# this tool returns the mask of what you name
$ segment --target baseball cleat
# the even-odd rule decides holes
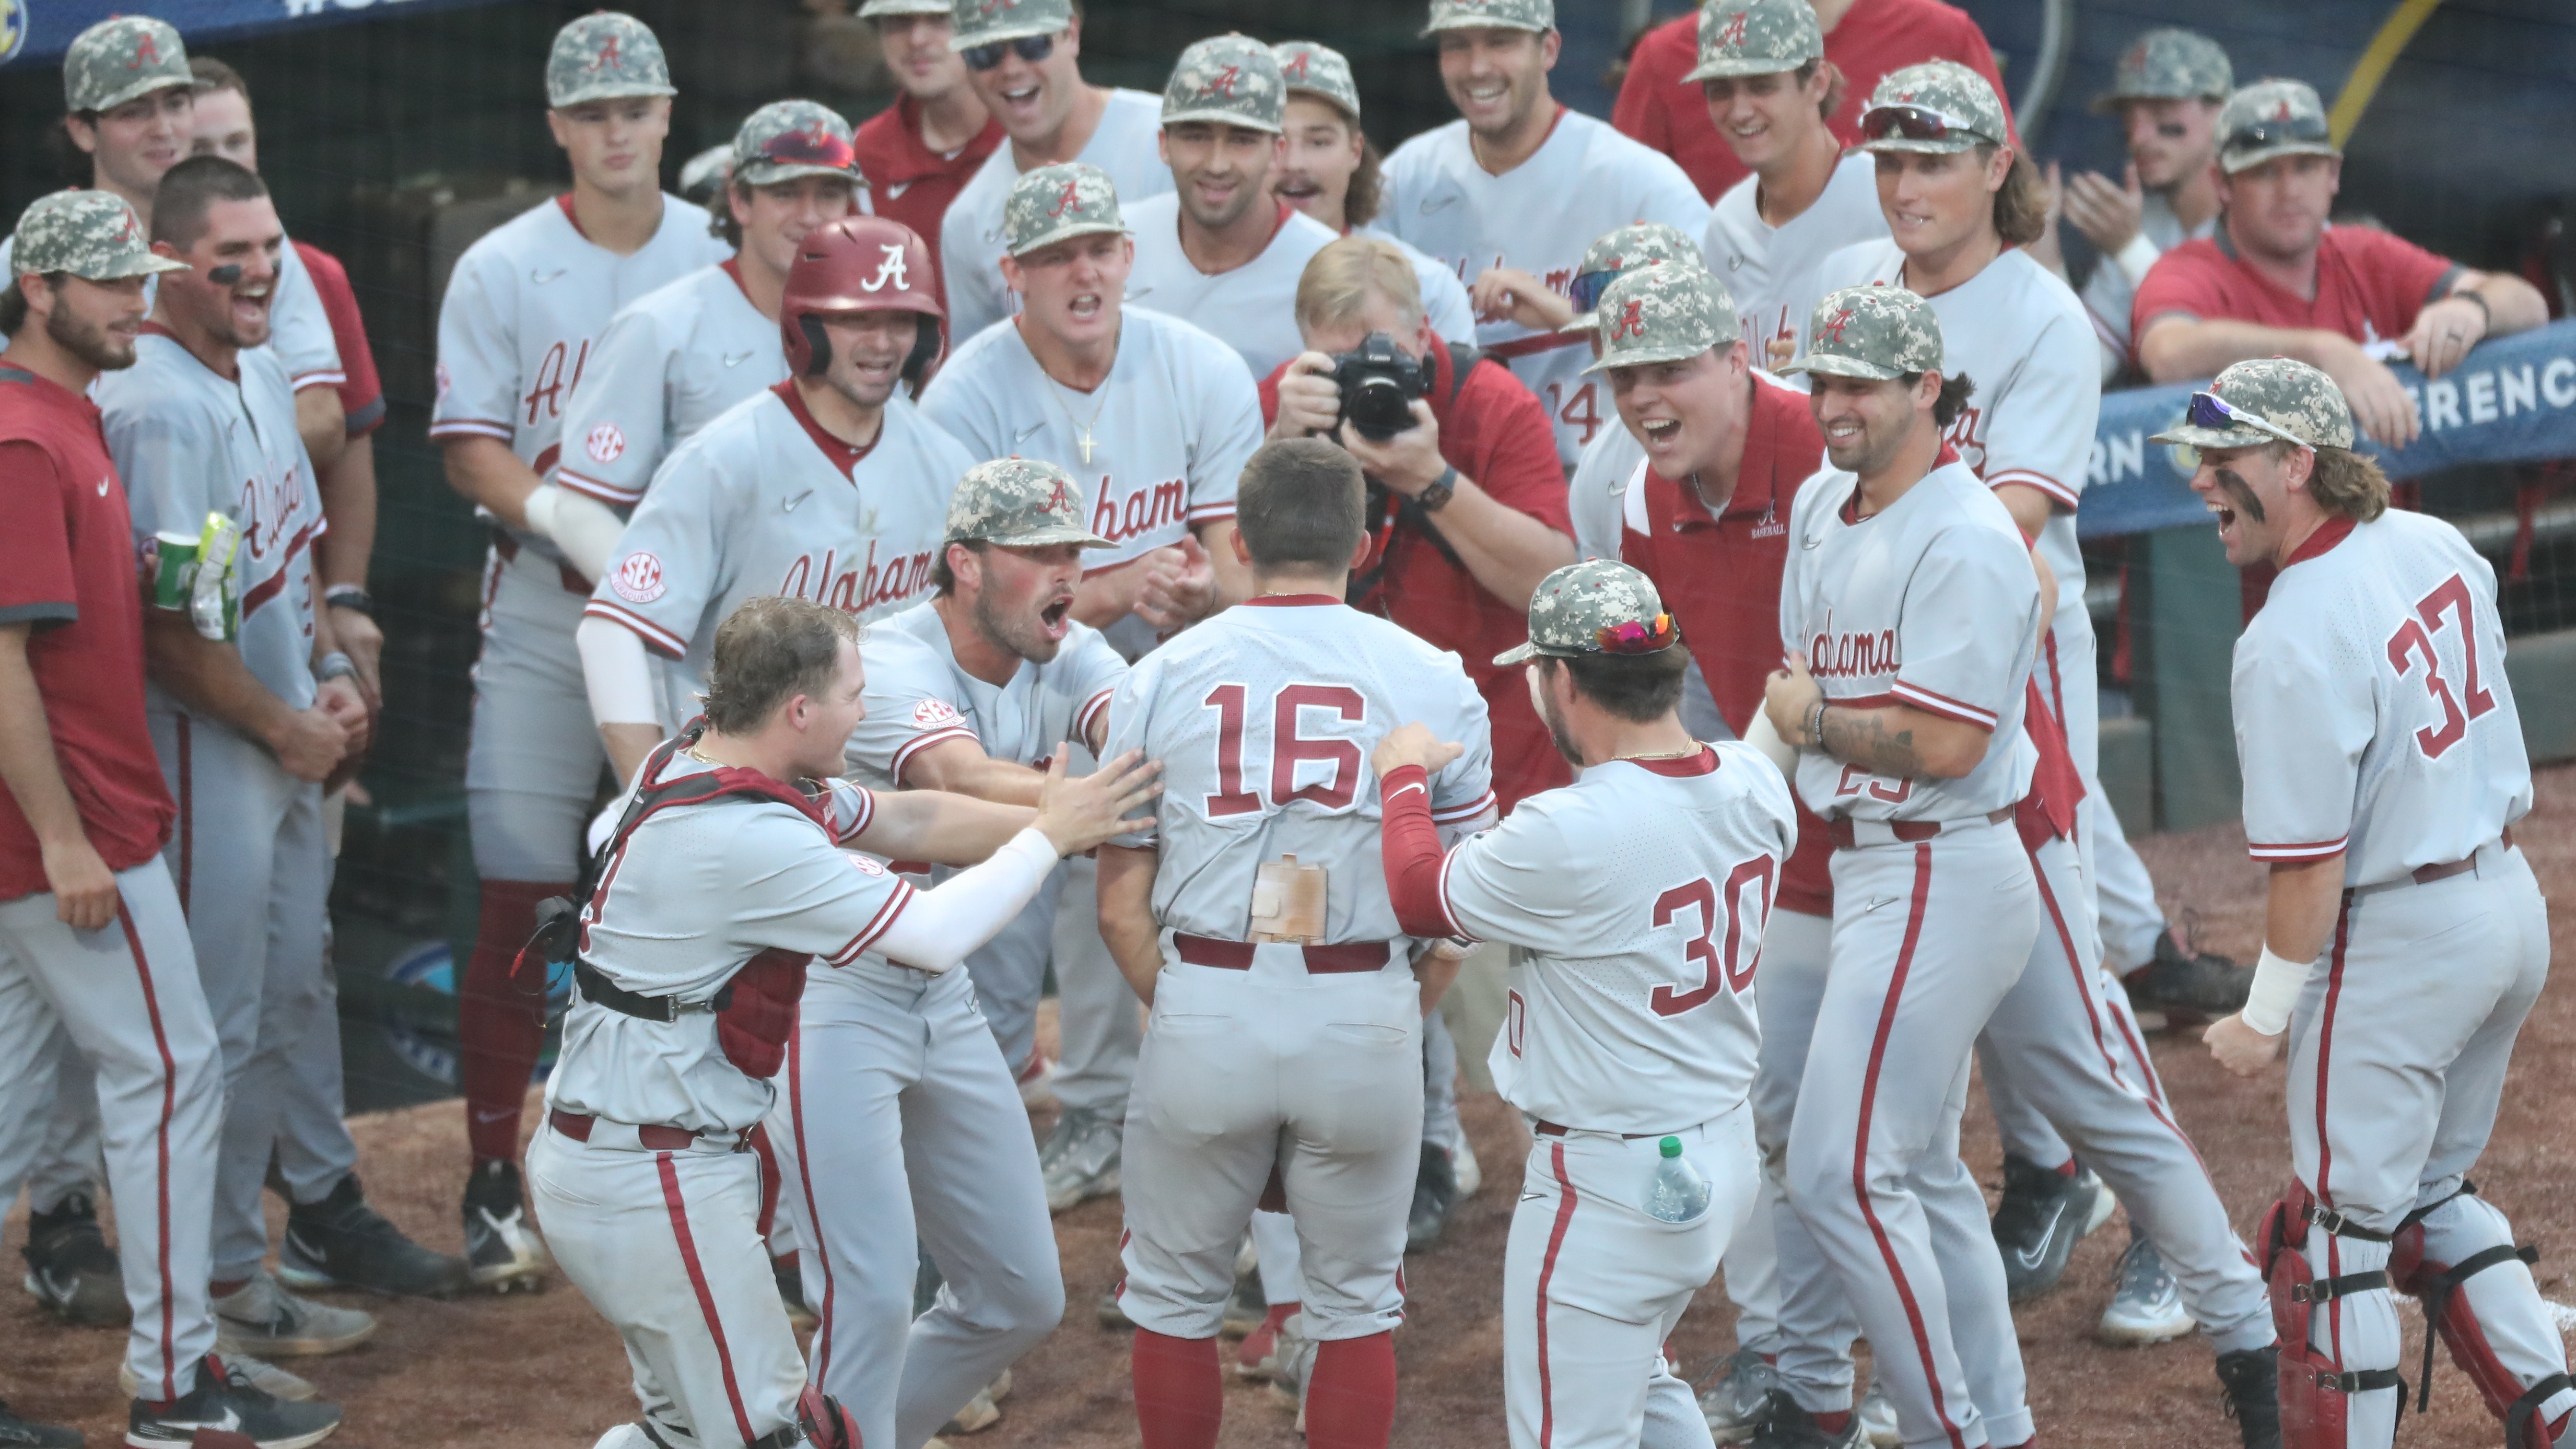
[[[1480,1164],[1467,1138],[1461,1133],[1451,1155],[1456,1199],[1461,1200],[1473,1197],[1480,1191],[1482,1183]]]
[[[1302,1314],[1291,1313],[1279,1326],[1268,1384],[1268,1392],[1273,1401],[1296,1412],[1296,1427],[1302,1435],[1305,1427],[1305,1394],[1317,1357],[1317,1343],[1304,1337]]]
[[[36,1423],[12,1411],[5,1401],[0,1401],[0,1449],[81,1449],[84,1437],[77,1431],[69,1428]]]
[[[969,1435],[980,1432],[999,1422],[1003,1416],[990,1387],[978,1390],[974,1397],[945,1423],[941,1430],[942,1434]]]
[[[1132,1330],[1137,1326],[1125,1314],[1119,1300],[1119,1291],[1114,1288],[1103,1295],[1096,1306],[1096,1318],[1102,1327],[1117,1330]]]
[[[1768,1396],[1765,1408],[1750,1441],[1755,1449],[1865,1449],[1869,1441],[1856,1412],[1846,1413],[1844,1425],[1838,1430],[1825,1429],[1813,1414],[1799,1406],[1785,1389],[1775,1390]]]
[[[1235,1354],[1235,1370],[1238,1376],[1255,1381],[1266,1381],[1277,1370],[1280,1326],[1299,1309],[1297,1303],[1269,1305],[1261,1322],[1244,1337]]]
[[[479,1161],[469,1176],[461,1208],[468,1277],[474,1286],[496,1292],[542,1290],[550,1260],[542,1241],[525,1216],[521,1174],[516,1162],[496,1158]]]
[[[279,1278],[292,1287],[310,1290],[338,1287],[357,1288],[389,1296],[446,1297],[465,1290],[472,1283],[465,1260],[430,1250],[413,1242],[365,1201],[358,1177],[352,1172],[320,1202],[292,1204],[280,1254]]]
[[[811,1328],[818,1325],[819,1317],[806,1302],[798,1255],[790,1253],[772,1257],[773,1272],[784,1309],[792,1327]]]
[[[2228,1414],[2237,1421],[2242,1449],[2280,1449],[2282,1442],[2278,1396],[2278,1345],[2218,1354],[2215,1370],[2225,1390]]]
[[[1437,1245],[1459,1196],[1451,1157],[1446,1149],[1426,1143],[1422,1147],[1416,1185],[1407,1222],[1406,1253],[1421,1252]]]
[[[131,1316],[116,1252],[105,1242],[94,1203],[86,1192],[73,1192],[49,1213],[29,1213],[27,1242],[21,1250],[29,1268],[23,1281],[27,1292],[63,1320],[80,1326],[112,1326],[127,1323]]]
[[[2183,920],[2158,935],[2153,960],[2122,978],[2134,1008],[2161,1011],[2170,1018],[2177,1012],[2215,1020],[2242,1010],[2247,1000],[2254,972],[2227,957],[2201,951],[2197,945],[2197,914],[2186,912]]]
[[[2054,1289],[2064,1273],[2076,1243],[2108,1217],[2113,1197],[2090,1172],[2079,1167],[2067,1174],[2007,1153],[2004,1159],[2004,1189],[1991,1225],[2006,1270],[2010,1302],[2021,1303]]]
[[[1050,1213],[1063,1213],[1081,1202],[1119,1192],[1122,1124],[1089,1109],[1067,1107],[1040,1153],[1042,1178]]]
[[[1260,1328],[1265,1320],[1269,1306],[1261,1288],[1258,1272],[1256,1267],[1248,1270],[1239,1270],[1234,1288],[1224,1308],[1220,1331],[1223,1337],[1242,1338]]]
[[[1774,1366],[1755,1350],[1741,1349],[1720,1362],[1717,1372],[1702,1389],[1697,1400],[1713,1436],[1721,1443],[1739,1442],[1752,1437],[1773,1391],[1782,1386]]]
[[[245,1377],[253,1387],[282,1401],[307,1402],[319,1396],[316,1386],[297,1375],[238,1351],[228,1350],[222,1354],[226,1371]],[[139,1380],[129,1364],[120,1364],[118,1374],[119,1389],[128,1399],[142,1396]],[[0,1436],[0,1447],[10,1444],[5,1436]]]
[[[1024,1107],[1033,1108],[1056,1104],[1058,1100],[1054,1088],[1057,1066],[1056,1062],[1033,1050],[1030,1058],[1017,1077],[1017,1084]]]
[[[229,1371],[217,1356],[210,1356],[200,1368],[196,1387],[176,1401],[156,1402],[137,1398],[131,1402],[124,1443],[132,1449],[247,1442],[259,1449],[304,1449],[329,1437],[341,1425],[342,1413],[335,1405],[318,1402],[283,1402],[255,1388],[243,1374]]]
[[[1897,1414],[1881,1383],[1874,1381],[1855,1407],[1854,1422],[1873,1449],[1896,1449],[1902,1441]]]
[[[312,1302],[287,1292],[265,1268],[238,1290],[211,1302],[220,1351],[270,1357],[318,1356],[338,1353],[356,1346],[375,1331],[378,1321],[365,1312]]]
[[[2139,1237],[2125,1251],[2116,1270],[2117,1290],[2101,1314],[2097,1332],[2106,1341],[2124,1344],[2153,1344],[2181,1337],[2191,1332],[2196,1324],[2181,1302],[2178,1286],[2152,1242]]]

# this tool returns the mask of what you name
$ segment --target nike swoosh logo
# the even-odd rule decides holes
[[[888,184],[884,189],[883,194],[889,200],[899,198],[912,187],[914,183],[909,181]]]
[[[477,1123],[488,1123],[506,1119],[517,1114],[517,1108],[506,1108],[495,1110],[474,1109],[473,1116]]]
[[[98,496],[105,497],[109,492],[112,480],[108,477],[102,477],[96,486]]]
[[[1802,548],[1806,550],[1812,550],[1820,546],[1822,540],[1821,536],[1802,538]]]
[[[1887,905],[1894,903],[1898,898],[1894,896],[1889,896],[1875,899],[1863,909],[1863,914],[1871,913]]]
[[[1439,196],[1425,197],[1419,205],[1420,213],[1426,215],[1432,214],[1455,204],[1461,199],[1456,194],[1444,194]]]
[[[1016,431],[1013,436],[1014,446],[1024,441],[1045,427],[1044,421]]]
[[[1130,288],[1126,293],[1126,299],[1132,301],[1149,295],[1154,289],[1151,285],[1140,288]]]
[[[805,499],[811,496],[813,490],[809,488],[786,500],[782,508],[782,512],[793,513]]]
[[[220,1419],[189,1421],[156,1420],[157,1427],[169,1430],[215,1431],[237,1433],[241,1422],[237,1410],[228,1407]]]
[[[750,349],[739,353],[728,353],[723,355],[722,360],[724,366],[730,368],[735,367],[754,356],[755,352]]]
[[[1519,1201],[1524,1202],[1538,1200],[1544,1195],[1536,1192],[1529,1192],[1521,1195]]]
[[[530,277],[533,284],[542,286],[568,274],[569,268],[558,268],[551,271],[531,270]]]

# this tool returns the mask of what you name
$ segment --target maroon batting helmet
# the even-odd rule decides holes
[[[819,314],[906,309],[929,318],[902,372],[916,394],[945,349],[944,311],[935,291],[930,253],[920,237],[897,221],[859,214],[837,219],[810,232],[799,244],[784,284],[780,314],[781,337],[792,374],[820,377],[830,365],[830,347]]]

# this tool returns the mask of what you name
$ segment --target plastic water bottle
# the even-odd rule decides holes
[[[1677,1136],[1666,1136],[1659,1143],[1660,1157],[1651,1180],[1645,1211],[1656,1219],[1673,1223],[1687,1223],[1707,1212],[1711,1196],[1711,1185],[1683,1156],[1683,1144]]]

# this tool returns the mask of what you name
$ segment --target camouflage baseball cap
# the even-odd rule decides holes
[[[1070,0],[955,0],[952,15],[954,29],[949,46],[955,51],[1025,37],[1057,34],[1071,28],[1075,22]]]
[[[2353,449],[2356,432],[2348,404],[2337,385],[2322,371],[2304,362],[2278,357],[2241,361],[2223,370],[2203,393],[2195,394],[2184,421],[2149,440],[2159,444],[2184,444],[2199,448],[2243,448],[2282,440],[2314,448]]]
[[[866,0],[857,13],[861,19],[902,16],[936,16],[944,18],[951,16],[952,6],[948,0]]]
[[[1013,457],[978,463],[964,475],[949,499],[943,542],[977,540],[1009,546],[1041,546],[1071,543],[1087,548],[1116,547],[1084,526],[1082,486],[1058,465],[1043,461]]]
[[[1443,30],[1501,28],[1545,33],[1556,27],[1554,0],[1431,0],[1429,20],[1421,34],[1428,36]]]
[[[2168,27],[2150,30],[2133,42],[2117,61],[2113,88],[2094,99],[2090,108],[2099,114],[2115,111],[2122,102],[2141,99],[2201,99],[2224,102],[2234,88],[2231,63],[2225,50],[2211,38],[2187,29]]]
[[[2301,81],[2269,78],[2237,90],[2224,104],[2216,126],[2221,169],[2231,175],[2281,156],[2298,154],[2341,155],[2333,143],[2327,114],[2315,89]]]
[[[1877,152],[1957,153],[1985,143],[2010,144],[2010,131],[2001,103],[1991,85],[1975,71],[1954,61],[1938,60],[1901,68],[1880,81],[1863,112],[1861,149]],[[1938,124],[1944,135],[1912,136],[1904,120],[1909,115]],[[1891,113],[1887,120],[1872,125],[1881,112]]]
[[[1582,370],[1588,373],[1615,367],[1684,360],[1740,340],[1737,308],[1724,285],[1700,267],[1665,264],[1642,267],[1621,276],[1603,293],[1595,315],[1603,320],[1600,356]]]
[[[1682,79],[1689,81],[1789,72],[1824,55],[1822,32],[1809,0],[1712,0],[1700,10],[1697,26],[1699,64]]]
[[[1612,281],[1629,270],[1648,265],[1674,264],[1703,269],[1705,259],[1697,243],[1669,223],[1641,222],[1622,226],[1600,236],[1587,248],[1577,268],[1572,288],[1578,301],[1587,290],[1597,297]],[[1590,331],[1598,324],[1597,309],[1585,308],[1561,330],[1572,332]]]
[[[1284,41],[1271,48],[1282,73],[1283,82],[1290,95],[1302,92],[1321,97],[1340,108],[1355,122],[1361,114],[1361,102],[1349,63],[1343,53],[1309,40]]]
[[[1891,380],[1907,374],[1941,370],[1945,353],[1938,316],[1925,300],[1905,288],[1882,285],[1848,287],[1826,295],[1816,307],[1808,327],[1805,350],[1783,370],[1877,380]]]
[[[187,264],[152,254],[147,236],[129,206],[116,194],[102,190],[65,190],[38,198],[21,215],[11,247],[14,274],[66,272],[94,282],[189,269]]]
[[[1114,186],[1105,172],[1087,163],[1069,162],[1043,166],[1025,173],[1012,185],[1005,202],[1005,235],[1008,252],[1015,257],[1071,237],[1104,232],[1127,233]]]
[[[1678,626],[1666,610],[1652,581],[1636,568],[1613,560],[1593,559],[1557,569],[1540,581],[1528,609],[1529,642],[1495,656],[1495,665],[1517,664],[1542,655],[1561,658],[1600,654],[1634,655],[1660,652],[1679,641]]]
[[[1184,122],[1214,122],[1276,134],[1284,132],[1285,84],[1280,63],[1266,45],[1239,34],[1227,34],[1199,41],[1184,49],[1168,80],[1162,102],[1161,121],[1165,127]]]
[[[160,89],[192,84],[189,62],[179,32],[167,22],[144,15],[120,15],[89,26],[74,39],[65,57],[63,71],[67,110],[74,113],[104,111]]]
[[[665,54],[657,38],[643,22],[621,12],[599,11],[572,21],[559,30],[551,46],[546,73],[549,107],[560,109],[598,100],[674,95]]]
[[[820,104],[804,100],[785,100],[765,105],[746,119],[737,131],[731,147],[730,179],[749,186],[767,185],[809,176],[830,176],[854,181],[858,179],[851,127],[838,113]]]

